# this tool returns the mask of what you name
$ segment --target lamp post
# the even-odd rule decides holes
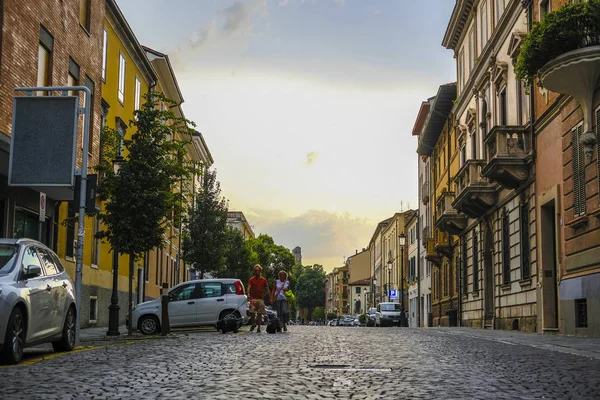
[[[373,280],[373,307],[375,307],[375,300],[377,284],[377,280],[375,277]]]
[[[401,271],[400,288],[400,294],[401,298],[400,302],[403,313],[401,320],[402,320],[402,326],[404,322],[404,306],[403,302],[404,298],[404,258],[403,256],[405,243],[406,241],[406,235],[402,232],[399,236],[399,242],[401,254],[401,268],[400,273]]]
[[[118,294],[119,258],[119,253],[115,250],[113,245],[113,279],[112,286],[111,303],[109,307],[109,325],[107,333],[107,336],[116,336],[120,335],[119,328],[119,311],[120,311]],[[116,176],[125,162],[125,159],[119,154],[113,161],[113,170]]]
[[[366,304],[367,298],[366,300],[367,289],[365,288],[363,288],[364,302],[364,312],[366,315],[367,307],[367,302]]]
[[[393,263],[391,259],[388,263],[388,288],[387,293],[388,297],[388,301],[391,301],[390,295],[391,287],[391,279],[392,265]]]

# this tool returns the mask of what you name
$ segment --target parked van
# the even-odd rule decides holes
[[[398,303],[388,302],[384,302],[377,305],[377,309],[375,315],[375,327],[384,326],[401,326],[402,321],[403,317],[403,311],[402,306]]]

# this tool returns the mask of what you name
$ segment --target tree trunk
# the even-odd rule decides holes
[[[132,336],[133,330],[132,324],[132,320],[133,290],[133,279],[134,265],[135,255],[130,253],[129,258],[129,291],[128,314],[129,321],[128,332],[128,336]]]

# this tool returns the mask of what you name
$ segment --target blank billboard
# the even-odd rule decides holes
[[[44,188],[55,187],[57,193],[61,193],[60,187],[69,188],[67,197],[73,193],[71,189],[74,185],[74,171],[76,159],[77,131],[79,98],[75,96],[15,96],[13,106],[13,120],[10,151],[9,178],[9,186],[23,186],[35,188]]]

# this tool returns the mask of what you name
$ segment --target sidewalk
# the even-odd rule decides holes
[[[80,331],[80,336],[79,340],[81,343],[96,342],[104,342],[102,341],[112,342],[132,340],[144,340],[162,338],[164,337],[160,335],[146,336],[137,331],[133,331],[132,336],[128,336],[128,328],[124,325],[119,326],[120,335],[116,336],[107,336],[108,327],[98,327],[82,328]],[[206,332],[216,332],[215,328],[211,326],[205,326],[207,327],[183,328],[173,328],[167,337],[173,337],[177,334],[199,333]]]
[[[521,345],[553,351],[572,354],[589,358],[600,359],[600,338],[588,338],[550,334],[527,333],[518,331],[495,330],[487,329],[480,329],[461,327],[454,327],[450,328],[446,327],[426,328],[446,334],[457,335],[487,340],[491,340],[512,345]]]

